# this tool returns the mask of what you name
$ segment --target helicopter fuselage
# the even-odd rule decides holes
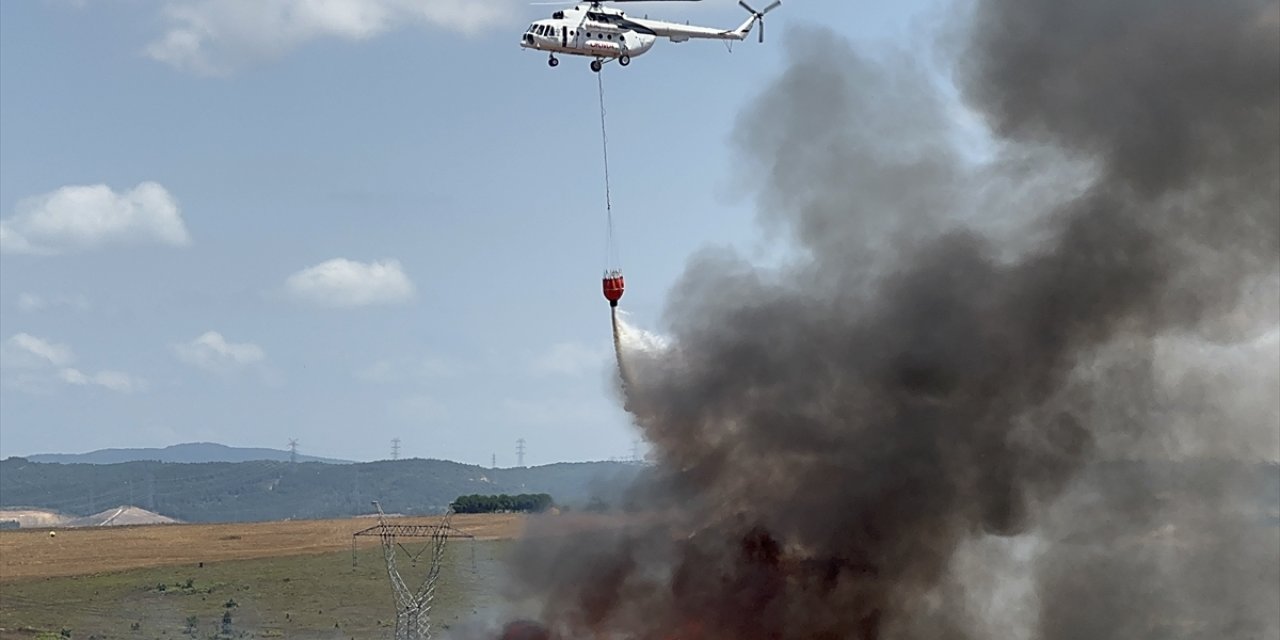
[[[524,48],[549,52],[548,64],[553,67],[558,66],[557,53],[592,57],[591,69],[599,73],[604,61],[615,60],[622,66],[628,65],[632,57],[643,54],[650,50],[659,38],[666,38],[674,42],[683,42],[693,39],[736,41],[743,40],[757,22],[761,22],[760,38],[763,43],[763,15],[781,4],[781,0],[775,0],[762,11],[756,11],[742,0],[738,3],[751,14],[747,20],[734,29],[707,27],[643,18],[632,18],[617,10],[602,7],[603,0],[598,0],[587,3],[580,3],[572,9],[557,11],[549,18],[533,22],[521,37],[520,45]]]
[[[590,20],[582,21],[553,18],[534,22],[522,36],[520,45],[525,48],[569,55],[575,55],[606,59],[637,56],[649,51],[657,40],[657,36],[628,29],[621,29],[612,24],[599,23]]]

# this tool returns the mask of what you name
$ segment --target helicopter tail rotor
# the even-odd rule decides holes
[[[759,22],[759,32],[758,36],[760,44],[764,42],[764,16],[768,13],[782,4],[781,0],[775,0],[759,12],[754,9],[743,0],[739,0],[738,4],[747,11],[752,14],[754,20]]]

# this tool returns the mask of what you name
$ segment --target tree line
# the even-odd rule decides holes
[[[521,494],[513,496],[505,494],[493,495],[484,495],[474,494],[460,496],[450,505],[455,513],[488,513],[511,512],[542,512],[552,507],[554,502],[551,496],[545,493],[537,494]]]

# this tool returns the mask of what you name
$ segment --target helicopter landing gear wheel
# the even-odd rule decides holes
[[[600,60],[594,60],[590,63],[590,67],[592,71],[599,73],[602,68],[602,64]]]
[[[549,67],[555,67],[559,65],[559,60],[553,56],[549,56],[548,63]]]
[[[630,56],[623,54],[618,59],[620,66],[628,66],[630,63]]]

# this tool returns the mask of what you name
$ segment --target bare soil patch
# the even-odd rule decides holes
[[[23,527],[39,527],[58,526],[72,519],[72,517],[49,510],[35,509],[18,509],[0,509],[0,521],[10,520],[16,521]]]

